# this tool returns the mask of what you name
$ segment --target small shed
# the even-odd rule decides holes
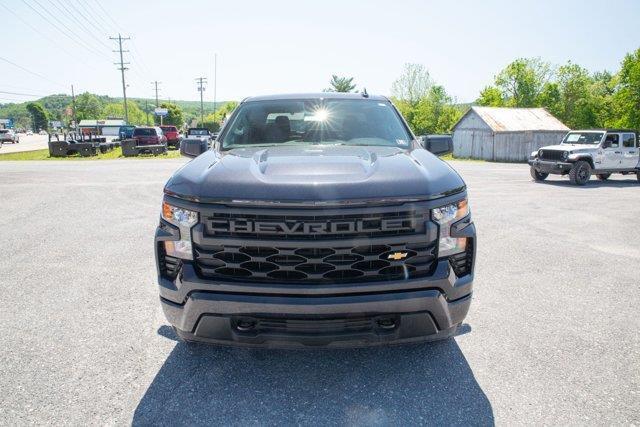
[[[453,127],[453,140],[454,156],[458,157],[480,159],[494,161],[516,162],[527,161],[531,152],[543,146],[558,144],[570,129],[559,120],[543,108],[514,108],[480,107],[473,106],[469,109]]]

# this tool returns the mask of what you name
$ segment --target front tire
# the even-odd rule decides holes
[[[608,179],[611,175],[611,173],[607,173],[603,174],[598,174],[596,175],[597,177],[600,181],[604,181],[608,180]]]
[[[531,175],[534,181],[543,181],[547,178],[549,174],[537,171],[534,167],[531,167],[530,170]]]
[[[570,182],[575,185],[585,185],[589,180],[591,176],[591,167],[589,163],[585,161],[577,161],[570,170],[569,174]]]

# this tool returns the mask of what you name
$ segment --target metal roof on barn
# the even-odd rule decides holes
[[[495,132],[545,131],[569,131],[570,129],[559,120],[543,108],[513,108],[491,107],[480,107],[474,106],[463,115],[453,128],[454,130],[470,114],[474,112]]]

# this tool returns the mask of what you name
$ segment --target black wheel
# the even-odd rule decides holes
[[[640,172],[639,170],[636,174],[638,182],[640,182]]]
[[[598,174],[596,175],[597,177],[600,181],[604,181],[608,180],[608,179],[611,175],[611,173],[607,173],[603,174]]]
[[[585,185],[589,181],[591,174],[591,167],[589,163],[585,161],[577,161],[570,170],[569,174],[570,182],[575,185]]]
[[[541,181],[545,180],[548,176],[550,174],[537,171],[534,167],[531,167],[530,170],[531,175],[534,180],[537,181]]]

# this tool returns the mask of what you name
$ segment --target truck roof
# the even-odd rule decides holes
[[[591,129],[577,129],[569,131],[571,132],[622,132],[633,133],[637,133],[638,131],[630,129],[614,128],[595,128]]]
[[[389,101],[386,97],[378,95],[367,95],[360,93],[321,92],[320,92],[318,93],[303,93],[281,94],[266,95],[250,97],[244,99],[243,102],[266,101],[286,100],[307,99],[363,99],[383,101]]]

